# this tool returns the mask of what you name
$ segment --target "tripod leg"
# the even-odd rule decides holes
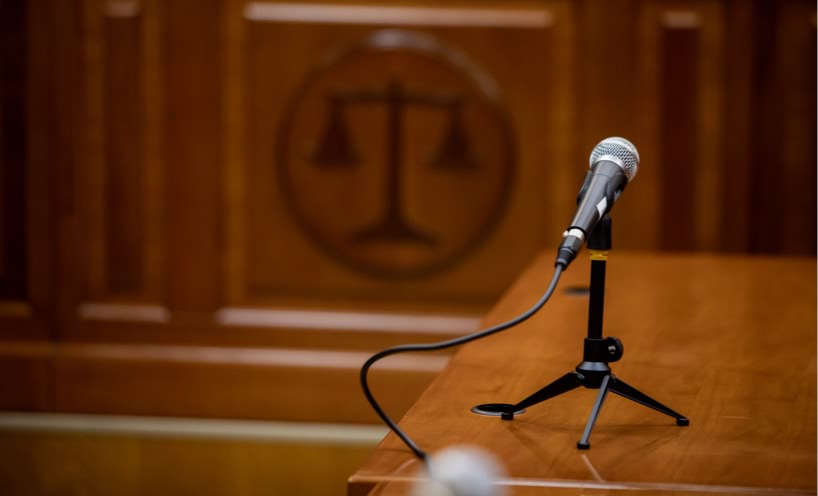
[[[611,391],[621,396],[670,416],[675,418],[678,426],[685,426],[689,425],[689,419],[671,409],[652,398],[641,392],[617,378],[613,378],[610,387]]]
[[[500,415],[503,420],[512,420],[514,417],[514,412],[542,402],[548,399],[577,388],[582,384],[583,378],[579,373],[572,371],[559,378],[511,407]]]
[[[592,430],[596,422],[609,389],[611,376],[609,375],[605,375],[602,381],[598,395],[587,423],[583,434],[580,440],[577,444],[578,449],[590,449],[589,438]]]

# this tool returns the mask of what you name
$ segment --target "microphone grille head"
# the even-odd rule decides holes
[[[616,162],[620,163],[629,183],[637,175],[640,158],[636,148],[629,140],[619,137],[610,137],[603,140],[595,146],[590,156],[589,163],[591,167],[598,161],[606,156],[615,158]]]
[[[505,496],[507,493],[504,488],[495,482],[504,476],[505,471],[499,460],[491,453],[481,448],[473,446],[452,446],[436,454],[429,460],[427,478],[413,488],[412,496]]]

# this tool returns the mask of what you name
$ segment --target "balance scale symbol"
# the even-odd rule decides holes
[[[400,242],[433,245],[439,240],[436,235],[410,223],[403,211],[404,205],[401,183],[403,163],[404,139],[404,113],[409,105],[423,105],[439,108],[447,113],[448,126],[428,165],[444,171],[474,171],[479,169],[479,159],[470,143],[463,120],[463,97],[451,91],[433,91],[419,92],[408,89],[394,76],[381,88],[338,91],[331,91],[327,96],[327,108],[326,119],[318,142],[308,157],[316,166],[327,168],[347,168],[359,165],[359,155],[352,141],[344,112],[349,105],[378,103],[386,106],[386,125],[387,141],[385,163],[386,169],[385,180],[382,190],[384,209],[378,221],[351,234],[351,240],[358,243],[387,242]]]

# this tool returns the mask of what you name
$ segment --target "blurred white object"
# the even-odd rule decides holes
[[[429,465],[427,479],[420,482],[413,488],[412,496],[505,496],[506,490],[494,482],[505,475],[502,465],[493,454],[481,448],[470,446],[454,446],[446,449],[432,456]]]

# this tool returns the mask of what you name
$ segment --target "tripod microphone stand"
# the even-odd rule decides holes
[[[493,404],[479,405],[473,408],[473,412],[490,415],[499,415],[504,420],[509,421],[514,419],[515,413],[520,413],[527,408],[582,386],[591,389],[600,389],[583,434],[576,446],[580,449],[590,449],[589,437],[600,413],[607,394],[611,392],[675,418],[677,426],[688,426],[690,420],[624,382],[613,374],[609,364],[621,359],[624,351],[622,343],[618,338],[610,337],[604,338],[602,333],[607,252],[611,247],[611,217],[606,214],[594,228],[587,241],[587,246],[591,252],[590,294],[587,338],[585,338],[583,360],[575,369],[515,404]]]

